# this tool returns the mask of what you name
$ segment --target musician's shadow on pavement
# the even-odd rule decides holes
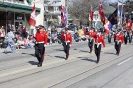
[[[53,50],[60,51],[65,51],[62,49],[55,49]]]
[[[89,51],[79,50],[79,52],[89,53]]]
[[[35,61],[28,61],[28,63],[30,63],[32,65],[37,65],[39,63]]]
[[[81,52],[89,53],[89,51],[81,50],[78,51]],[[75,48],[75,49],[72,50],[79,50]]]
[[[87,57],[78,57],[76,58],[81,58],[81,60],[84,60],[92,62],[96,62],[96,60],[91,59]]]
[[[55,56],[56,58],[67,59],[65,57],[61,56]]]
[[[35,57],[35,54],[34,54],[22,53],[22,55],[29,55]]]
[[[111,54],[116,55],[116,53],[108,52],[103,53],[106,54]]]

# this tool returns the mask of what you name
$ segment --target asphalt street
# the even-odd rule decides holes
[[[45,59],[42,67],[37,67],[37,60],[35,56],[34,58],[34,49],[21,49],[17,50],[14,54],[10,53],[6,54],[3,53],[4,49],[0,49],[0,88],[133,88],[133,44],[122,45],[120,54],[119,56],[115,55],[116,52],[114,48],[114,43],[113,41],[110,45],[106,40],[106,47],[104,48],[102,47],[100,62],[97,65],[96,61],[96,57],[93,49],[93,52],[89,54],[88,41],[82,41],[80,42],[74,42],[70,50],[70,56],[67,61],[66,59],[65,61],[65,53],[63,52],[63,48],[61,44],[48,45],[46,46],[46,50]]]

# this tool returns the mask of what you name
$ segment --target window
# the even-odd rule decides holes
[[[53,6],[48,6],[48,11],[53,11],[54,10]]]
[[[18,0],[23,2],[25,0]]]
[[[46,11],[48,11],[48,6],[45,6],[44,9]]]
[[[59,11],[59,7],[56,7],[56,10]]]
[[[56,7],[54,7],[54,11],[56,11]]]
[[[59,7],[57,6],[55,6],[54,9],[54,11],[59,11]]]

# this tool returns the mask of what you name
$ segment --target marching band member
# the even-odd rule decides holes
[[[62,39],[64,40],[63,44],[64,43],[63,45],[65,54],[66,54],[66,59],[64,60],[67,60],[69,56],[69,53],[70,47],[72,44],[72,36],[68,31],[68,27],[67,29],[66,27],[65,32],[66,33],[62,34]]]
[[[90,29],[87,34],[89,35],[88,44],[88,45],[90,49],[90,54],[92,52],[94,43],[94,40],[96,36],[96,34],[94,30],[94,28],[90,28]]]
[[[125,44],[127,44],[127,41],[129,37],[129,43],[131,43],[132,39],[132,30],[131,29],[132,25],[132,21],[129,19],[127,24],[126,25],[126,33],[127,35],[126,36],[124,35]]]
[[[48,39],[46,32],[44,30],[44,26],[40,25],[37,27],[37,31],[35,35],[36,44],[35,45],[35,55],[37,58],[39,62],[38,65],[38,67],[41,67],[44,59],[45,49],[45,47],[47,43],[47,39]]]
[[[121,43],[122,45],[124,41],[124,37],[122,33],[121,34],[121,29],[118,29],[118,33],[114,35],[115,39],[116,39],[115,42],[116,55],[119,55],[121,47]]]
[[[102,34],[100,29],[96,36],[95,41],[95,46],[94,44],[95,52],[95,53],[97,57],[97,62],[95,63],[99,63],[100,57],[100,55],[102,44],[104,48],[105,46],[104,36]]]

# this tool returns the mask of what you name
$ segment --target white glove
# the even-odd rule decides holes
[[[43,46],[46,47],[46,45]]]

